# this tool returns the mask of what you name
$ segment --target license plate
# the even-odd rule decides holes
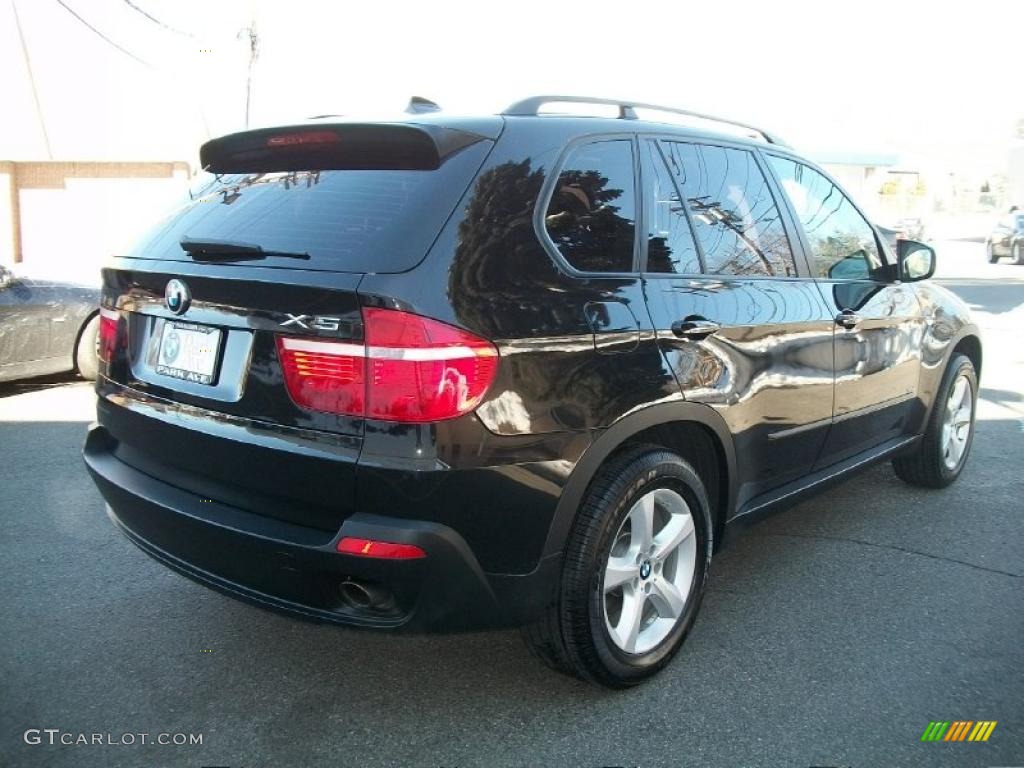
[[[214,382],[217,360],[220,347],[221,331],[216,328],[189,323],[177,322],[166,322],[163,327],[157,357],[154,368],[158,374],[201,384],[210,384]]]

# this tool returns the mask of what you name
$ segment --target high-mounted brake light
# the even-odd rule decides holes
[[[495,377],[499,354],[492,344],[468,332],[434,320],[398,310],[363,308],[365,344],[326,341],[305,337],[278,337],[277,344],[288,392],[298,405],[315,410],[404,423],[424,423],[452,419],[470,412],[479,405]]]
[[[337,551],[344,554],[386,559],[417,559],[426,557],[426,552],[418,546],[409,544],[385,542],[352,537],[344,537],[337,543]]]
[[[119,324],[120,314],[116,311],[105,308],[101,308],[99,312],[100,319],[99,324],[99,342],[97,352],[100,359],[107,363],[111,362],[118,345]]]
[[[290,133],[272,136],[267,139],[267,147],[276,148],[330,144],[340,143],[340,136],[334,131],[309,131],[307,132]]]

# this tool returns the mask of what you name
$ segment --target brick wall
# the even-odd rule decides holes
[[[110,253],[123,252],[132,241],[159,219],[187,193],[190,167],[184,162],[0,162],[0,263],[20,263],[19,269],[27,273],[96,283],[100,266]]]

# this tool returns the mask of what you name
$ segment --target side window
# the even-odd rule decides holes
[[[779,178],[782,186],[809,240],[811,266],[817,276],[835,279],[870,279],[883,265],[873,229],[840,189],[820,173],[809,167],[786,158],[768,155],[768,159]]]
[[[576,149],[568,158],[559,176],[545,216],[545,227],[552,240],[569,263],[578,270],[589,272],[633,272],[636,208],[632,143],[628,140],[613,140],[583,145]]]
[[[794,276],[796,271],[790,245],[777,207],[766,180],[751,151],[679,142],[663,142],[667,160],[681,187],[693,221],[695,233],[703,253],[707,274]]]
[[[645,141],[646,168],[651,169],[644,182],[647,204],[647,271],[654,273],[699,274],[702,270],[696,245],[682,201],[659,149],[655,141]]]

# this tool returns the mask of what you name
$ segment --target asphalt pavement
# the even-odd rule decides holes
[[[635,690],[611,693],[555,674],[531,659],[515,632],[416,637],[381,635],[303,623],[233,601],[178,576],[146,557],[112,528],[78,455],[93,404],[90,387],[67,377],[0,386],[0,765],[5,766],[540,766],[1024,766],[1024,479],[1024,267],[985,264],[978,242],[940,243],[940,279],[970,302],[984,330],[985,356],[977,434],[969,464],[957,484],[941,492],[904,486],[885,464],[761,524],[715,560],[703,609],[682,652],[662,675]],[[931,720],[992,720],[998,723],[986,743],[923,743],[919,738]],[[150,743],[161,734],[202,734],[202,745],[140,744],[143,732]],[[117,743],[60,745],[60,735],[100,734]],[[53,746],[45,729],[60,729]]]

